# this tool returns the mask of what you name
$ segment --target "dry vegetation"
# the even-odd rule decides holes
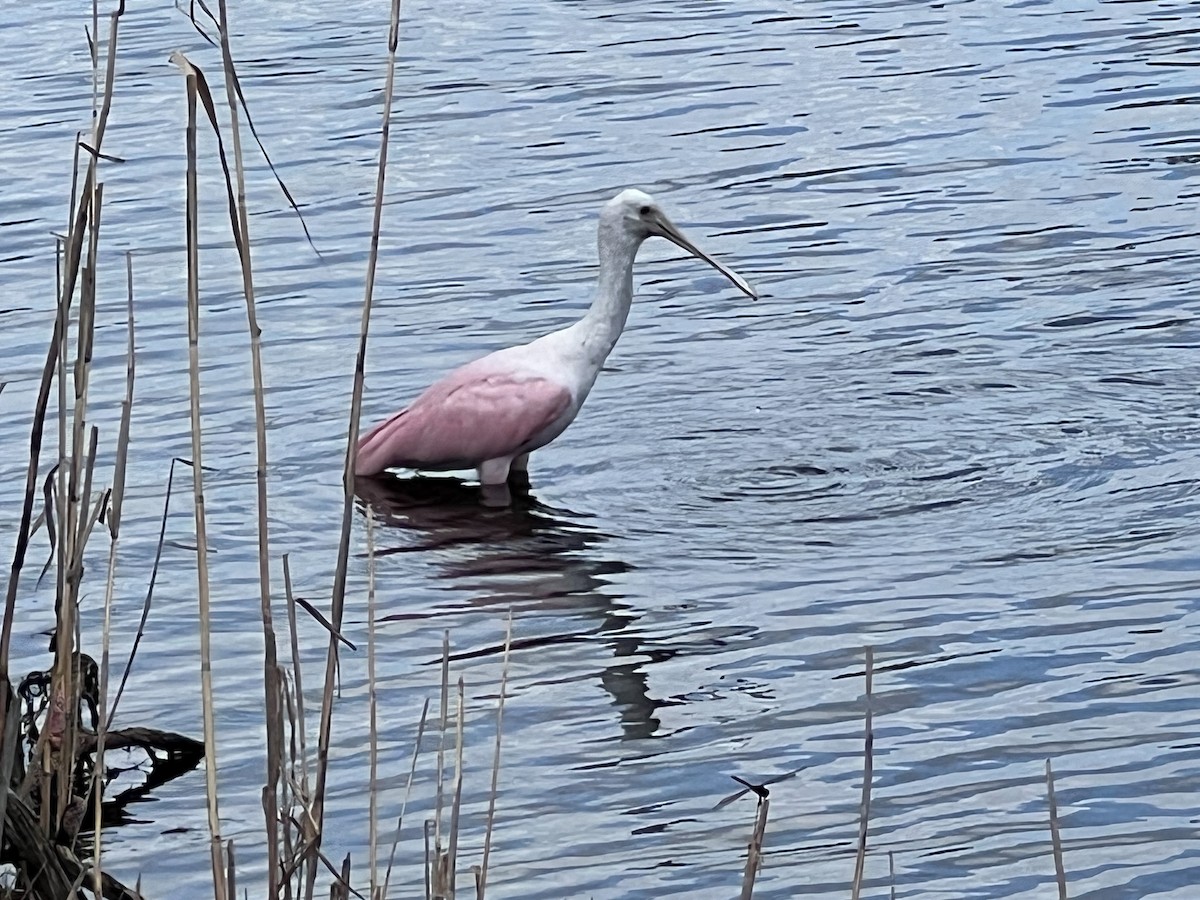
[[[267,779],[263,791],[267,892],[270,897],[356,896],[349,857],[336,866],[321,850],[339,649],[354,509],[353,459],[381,216],[399,10],[398,0],[392,3],[383,127],[373,228],[345,463],[345,503],[334,589],[328,616],[292,594],[289,562],[284,558],[283,598],[271,580],[267,482],[268,455],[259,326],[257,322],[239,115],[249,118],[229,46],[225,3],[191,10],[197,31],[221,47],[227,124],[224,128],[205,74],[180,52],[171,56],[185,76],[187,306],[192,457],[181,461],[192,475],[204,740],[147,728],[109,729],[122,691],[109,704],[109,632],[118,558],[122,499],[136,371],[133,264],[127,256],[127,377],[110,486],[100,489],[96,482],[99,429],[89,423],[88,391],[96,310],[96,268],[101,231],[103,139],[112,102],[123,3],[108,18],[107,49],[92,44],[96,103],[91,134],[76,143],[76,185],[70,198],[71,230],[59,240],[58,308],[34,408],[24,500],[6,595],[0,656],[0,760],[3,861],[11,870],[8,890],[11,896],[59,900],[82,891],[110,898],[140,898],[140,888],[123,884],[102,869],[103,830],[123,806],[204,760],[214,896],[221,900],[238,896],[235,846],[220,835],[218,761],[212,678],[210,596],[200,401],[200,334],[197,129],[207,123],[215,135],[228,195],[229,224],[240,259],[256,415],[256,485],[261,614],[264,642],[264,723]],[[442,669],[437,804],[425,863],[428,897],[454,897],[462,784],[462,731],[465,713],[462,680],[451,698],[448,642]],[[56,593],[53,668],[12,683],[9,655],[20,581],[26,571],[31,540],[40,529],[50,538]],[[98,526],[109,534],[100,663],[82,649],[94,645],[96,635],[81,635],[77,616],[87,548]],[[309,613],[329,631],[315,749],[310,745],[297,620]],[[397,822],[387,865],[377,865],[373,554],[368,657],[372,717],[369,872],[359,878],[370,897],[386,897],[403,815]],[[104,790],[114,775],[104,752],[139,747],[151,760],[150,774],[142,787],[111,797]],[[46,463],[42,453],[51,393],[57,387],[58,459]],[[483,861],[474,868],[475,896],[484,897],[497,780],[494,772]],[[287,617],[288,663],[281,663],[273,613],[282,599]],[[149,614],[159,562],[155,560],[138,635],[120,683],[125,684]],[[172,463],[160,531],[161,554],[175,470]],[[409,781],[410,788],[428,711],[422,713]],[[447,745],[453,748],[453,771],[444,758]]]

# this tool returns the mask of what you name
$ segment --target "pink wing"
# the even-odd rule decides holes
[[[413,404],[372,429],[360,439],[357,447],[356,472],[360,475],[376,475],[391,467],[446,469],[475,467],[484,461],[519,454],[524,446],[563,414],[573,400],[567,387],[542,377],[526,377],[519,374],[484,370],[470,363],[433,384]]]

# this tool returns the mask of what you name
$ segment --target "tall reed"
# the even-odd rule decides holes
[[[343,507],[337,561],[331,599],[332,632],[341,632],[344,609],[349,556],[351,527],[354,514],[354,465],[361,409],[366,355],[380,238],[394,88],[396,55],[399,36],[400,0],[392,0],[388,37],[388,48],[381,128],[380,148],[377,172],[370,246],[368,257],[357,354],[355,364],[347,440],[343,471]],[[338,649],[337,638],[332,633],[328,643],[324,688],[319,727],[313,812],[317,834],[314,852],[319,845],[324,818],[324,799],[332,725],[332,710]],[[311,900],[315,881],[310,877],[305,886],[305,899]],[[316,871],[310,862],[310,872]]]
[[[177,50],[170,59],[184,71],[187,98],[186,139],[186,210],[187,316],[189,391],[194,519],[196,543],[201,683],[206,775],[206,798],[214,895],[217,900],[226,900],[228,877],[220,826],[216,746],[215,710],[212,677],[211,626],[211,603],[208,558],[207,525],[203,484],[202,424],[200,404],[199,355],[199,258],[196,113],[198,97],[198,75],[195,67]]]
[[[281,672],[279,667],[273,618],[270,567],[267,476],[268,458],[264,385],[261,351],[261,331],[257,318],[243,158],[237,101],[241,91],[230,45],[226,0],[219,0],[218,8],[220,41],[236,178],[235,217],[231,209],[230,225],[238,251],[250,346],[255,415],[256,477],[256,516],[260,610],[264,641],[264,695],[266,715],[266,784],[263,791],[263,809],[267,840],[269,897],[277,897],[280,875],[278,819],[280,806],[280,767],[282,744]]]
[[[1057,805],[1051,761],[1047,759],[1045,765],[1050,832],[1052,841],[1052,853],[1055,872],[1055,877],[1059,900],[1067,900],[1068,895]]]
[[[101,889],[102,810],[105,742],[107,731],[107,684],[109,675],[111,630],[116,564],[124,490],[136,369],[134,312],[133,270],[131,254],[126,253],[127,294],[126,312],[127,326],[126,371],[126,392],[122,403],[113,482],[107,520],[110,541],[107,574],[105,588],[98,704],[101,714],[97,727],[97,738],[91,792],[94,810],[93,831],[93,894],[100,895]]]
[[[854,872],[851,892],[852,900],[859,900],[864,876],[871,803],[871,793],[873,774],[873,753],[874,737],[872,712],[873,698],[874,656],[872,647],[868,646],[865,649],[865,701],[863,767],[863,782],[860,806],[860,819]]]

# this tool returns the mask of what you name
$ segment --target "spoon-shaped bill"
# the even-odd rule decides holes
[[[757,300],[759,295],[747,281],[727,267],[699,249],[665,216],[660,214],[656,219],[657,233],[671,241],[694,256],[706,262],[726,277],[740,290],[752,299]]]

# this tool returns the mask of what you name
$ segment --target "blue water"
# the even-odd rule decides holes
[[[589,301],[598,205],[627,184],[650,191],[699,244],[752,280],[766,296],[755,304],[662,241],[642,250],[631,323],[578,422],[532,463],[533,497],[508,510],[481,509],[468,490],[405,491],[388,499],[377,570],[385,817],[398,813],[421,702],[435,693],[442,630],[449,629],[470,696],[463,861],[478,861],[501,644],[510,607],[516,631],[489,897],[735,896],[754,810],[730,779],[799,774],[774,785],[759,898],[848,896],[862,778],[864,645],[876,652],[874,775],[866,896],[895,896],[956,899],[1055,895],[1043,765],[1053,759],[1068,884],[1072,898],[1191,898],[1200,873],[1197,659],[1200,509],[1196,226],[1200,196],[1199,55],[1195,3],[627,2],[406,5],[364,415],[374,422],[456,363],[569,322]],[[343,446],[374,189],[386,11],[380,3],[278,4],[234,3],[235,51],[258,130],[303,210],[322,256],[314,254],[260,157],[250,165],[251,226],[268,385],[272,557],[289,554],[298,593],[323,606],[334,568]],[[106,165],[93,418],[110,455],[124,382],[124,250],[135,251],[138,380],[114,630],[119,653],[133,637],[155,544],[169,458],[189,455],[183,241],[183,80],[166,56],[182,46],[219,86],[219,59],[177,11],[132,4],[122,24],[118,85],[105,150],[125,161]],[[62,2],[9,7],[0,18],[0,383],[0,535],[13,544],[33,397],[52,321],[55,232],[65,228],[72,137],[88,125],[92,86],[80,10]],[[202,133],[204,455],[212,562],[222,817],[249,885],[261,874],[261,687],[249,350],[214,141]],[[200,736],[193,529],[185,490],[172,517],[155,607],[118,724],[150,724]],[[202,773],[168,785],[106,844],[111,867],[153,897],[209,896]],[[366,562],[363,518],[356,519],[346,633],[361,649],[344,657],[331,786],[328,856],[366,862]],[[54,593],[29,575],[21,582],[14,669],[40,667]],[[400,851],[403,896],[419,895],[419,824],[433,790],[427,756]],[[304,625],[312,703],[324,632]],[[88,627],[98,622],[103,580],[97,575],[83,602]]]

